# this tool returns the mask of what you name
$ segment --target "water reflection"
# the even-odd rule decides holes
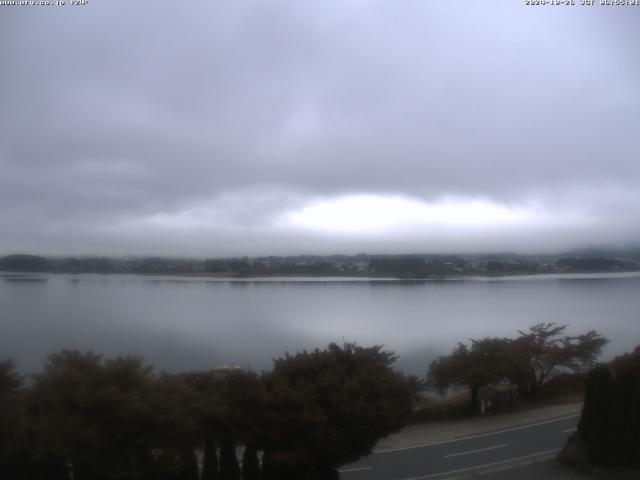
[[[13,356],[24,371],[38,370],[46,353],[63,348],[93,349],[106,354],[140,353],[161,370],[198,369],[231,363],[258,369],[269,368],[272,358],[285,352],[324,346],[330,341],[356,341],[363,344],[383,344],[400,354],[398,366],[413,373],[423,373],[430,358],[471,337],[508,336],[541,320],[570,324],[569,330],[576,333],[595,328],[611,339],[607,355],[630,349],[640,341],[639,274],[445,278],[424,280],[295,278],[229,278],[116,275],[32,275],[0,274],[0,356]]]

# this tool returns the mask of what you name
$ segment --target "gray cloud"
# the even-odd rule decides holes
[[[83,8],[1,7],[0,32],[3,81],[0,104],[0,252],[28,249],[41,252],[223,254],[317,251],[436,249],[566,248],[588,244],[638,242],[640,234],[639,93],[640,58],[636,53],[640,9],[629,7],[528,7],[512,2],[320,2],[170,2],[94,2]],[[428,204],[446,197],[479,199],[516,209],[534,202],[553,218],[573,212],[590,218],[586,225],[525,225],[480,229],[411,227],[360,235],[304,230],[281,220],[311,204],[357,194],[405,196]]]

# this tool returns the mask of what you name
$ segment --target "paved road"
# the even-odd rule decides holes
[[[341,468],[341,480],[441,480],[470,477],[499,478],[539,478],[543,470],[549,472],[550,465],[543,465],[553,458],[564,444],[568,435],[575,430],[579,415],[574,414],[566,416],[469,436],[456,439],[379,451],[356,463]],[[557,478],[566,478],[561,471]]]

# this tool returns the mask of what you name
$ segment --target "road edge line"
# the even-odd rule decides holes
[[[388,453],[399,451],[433,446],[445,444],[472,439],[480,438],[510,432],[561,421],[580,416],[580,413],[577,413],[557,418],[525,425],[480,434],[476,434],[464,437],[428,443],[388,449],[373,451],[372,455]]]
[[[404,478],[399,480],[421,480],[459,473],[467,472],[502,464],[508,463],[544,455],[560,451],[562,448],[556,448],[527,455],[490,463],[482,465],[478,465],[450,471],[431,474],[421,476]]]

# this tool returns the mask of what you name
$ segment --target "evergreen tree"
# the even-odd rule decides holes
[[[222,439],[220,454],[220,480],[240,480],[241,475],[236,453],[236,447],[235,440],[231,433],[228,429],[225,429]]]
[[[261,472],[262,480],[278,480],[277,474],[274,470],[273,463],[271,460],[271,455],[268,450],[264,450],[263,454],[262,463],[262,467]]]
[[[218,461],[216,449],[215,437],[212,432],[207,432],[205,436],[205,443],[203,461],[202,480],[219,480],[218,469]]]
[[[17,424],[19,421],[20,411],[17,399],[19,393],[22,386],[22,377],[16,372],[14,362],[8,359],[0,362],[0,478],[10,478],[3,474],[10,468],[14,468],[15,459],[11,460],[13,456],[24,450],[18,444],[15,440]]]
[[[588,374],[584,405],[577,432],[580,439],[587,447],[587,454],[592,461],[599,462],[606,462],[609,456],[611,425],[610,419],[611,415],[611,389],[613,380],[610,370],[607,366],[601,365],[592,369]]]
[[[245,449],[243,455],[242,480],[260,480],[260,468],[257,450],[254,445],[248,444]]]
[[[577,444],[592,463],[632,467],[640,467],[640,346],[632,353],[617,357],[609,366],[601,365],[591,370],[588,376],[584,406],[575,437],[569,439],[569,444]]]
[[[157,452],[149,467],[145,480],[175,480],[178,472],[178,459],[174,452],[166,450]]]
[[[190,447],[184,447],[180,449],[178,461],[178,465],[177,480],[199,480],[197,458],[194,449]]]
[[[616,358],[613,363],[614,380],[612,387],[611,400],[612,406],[611,421],[612,425],[610,443],[611,441],[611,461],[617,465],[632,466],[640,466],[640,346],[633,353],[624,355]]]

